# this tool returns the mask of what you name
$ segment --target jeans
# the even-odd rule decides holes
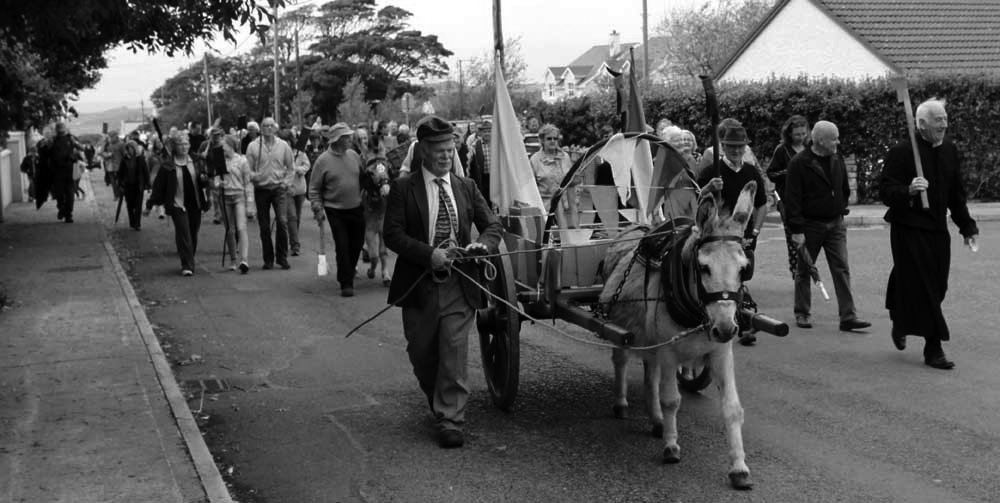
[[[201,222],[201,212],[199,208],[192,211],[175,208],[171,211],[171,217],[173,221],[175,230],[175,242],[177,250],[181,263],[182,270],[189,270],[194,271],[195,265],[194,257],[197,249],[198,239],[198,234]]]
[[[364,243],[365,231],[365,222],[362,205],[352,209],[339,209],[324,207],[325,213],[330,226],[335,246],[335,252],[337,268],[337,279],[342,288],[353,288],[353,282],[356,271],[356,266]]]
[[[222,219],[226,227],[226,245],[229,251],[229,256],[234,263],[248,261],[248,241],[246,207],[245,197],[241,194],[223,196],[223,208]],[[239,248],[237,253],[237,243]]]
[[[852,293],[850,287],[850,275],[847,249],[846,228],[842,216],[830,221],[807,220],[803,229],[805,237],[805,246],[814,263],[818,256],[820,249],[824,249],[838,303],[840,321],[850,321],[857,317]],[[811,308],[811,286],[812,280],[803,261],[799,261],[795,282],[795,290],[794,311],[796,315],[809,315]]]
[[[305,199],[305,194],[295,195],[288,194],[288,210],[287,215],[289,243],[291,250],[297,253],[300,251],[300,243],[298,235],[300,225],[302,206]]]
[[[288,244],[287,215],[286,204],[287,191],[279,187],[269,188],[258,188],[254,189],[263,258],[265,265],[273,265],[276,259],[279,264],[287,264]],[[272,207],[274,211],[274,217],[276,224],[276,241],[272,243],[271,214]]]

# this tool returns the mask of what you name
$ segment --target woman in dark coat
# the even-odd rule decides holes
[[[793,157],[806,148],[809,135],[808,124],[805,118],[800,115],[792,115],[783,125],[781,129],[781,142],[776,148],[768,166],[766,173],[768,179],[775,184],[775,192],[779,198],[776,205],[783,222],[785,218],[783,201],[788,165]],[[789,266],[794,279],[797,269],[798,247],[791,241],[791,234],[787,226],[785,226],[786,245],[788,250]]]
[[[198,236],[201,223],[201,213],[210,209],[205,191],[207,184],[207,177],[196,168],[194,161],[188,154],[190,147],[190,142],[186,133],[174,133],[166,141],[166,147],[170,155],[164,158],[154,181],[151,195],[146,204],[146,216],[154,205],[163,205],[165,213],[173,219],[175,233],[175,242],[180,260],[183,276],[193,276]]]
[[[138,231],[141,227],[141,220],[142,200],[144,191],[150,188],[149,172],[144,154],[135,142],[130,140],[126,144],[123,157],[117,173],[117,185],[125,200],[130,228]]]

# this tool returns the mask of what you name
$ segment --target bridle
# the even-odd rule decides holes
[[[706,291],[700,277],[696,279],[698,292],[698,298],[704,309],[711,303],[731,300],[736,302],[737,306],[741,305],[743,294],[743,288],[736,291],[722,290],[711,292]],[[696,257],[699,249],[706,244],[716,242],[736,242],[742,244],[742,239],[736,236],[729,235],[723,236],[707,236],[698,239],[693,248],[692,256]],[[692,258],[693,262],[696,263],[696,259]]]

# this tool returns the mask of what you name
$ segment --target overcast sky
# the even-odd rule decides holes
[[[527,81],[541,81],[546,67],[565,65],[594,45],[607,43],[612,29],[621,32],[621,42],[640,42],[642,38],[642,0],[502,0],[504,38],[521,37],[522,50],[527,66]],[[148,108],[150,94],[167,79],[202,56],[205,46],[199,43],[195,56],[170,58],[161,55],[133,54],[122,48],[109,54],[109,64],[96,88],[81,92],[76,108],[81,112],[93,112],[121,106],[138,107],[143,100]],[[454,57],[466,59],[483,55],[492,46],[492,0],[377,0],[379,6],[394,5],[412,12],[410,26],[425,33],[436,34],[445,47],[455,53]],[[650,36],[654,36],[654,28],[669,11],[676,8],[687,9],[704,4],[709,0],[647,0]],[[226,42],[214,42],[214,49],[224,56],[246,51],[255,42],[247,35],[240,35],[237,48]],[[289,3],[321,5],[325,0],[302,1],[289,0]]]

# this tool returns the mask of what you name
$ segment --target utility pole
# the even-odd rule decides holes
[[[643,74],[643,80],[647,79],[649,75],[649,55],[648,32],[648,15],[647,0],[643,0],[642,4],[643,8],[643,61],[644,65]]]
[[[273,73],[274,71],[274,121],[280,128],[280,93],[279,62],[278,27],[278,5],[275,1],[273,7],[273,38],[274,60]]]
[[[207,64],[207,50],[203,57],[203,62],[205,86],[205,95],[207,111],[207,121],[210,126],[213,122],[213,118],[210,94],[210,77]]]
[[[461,59],[458,60],[459,78],[459,110],[458,119],[465,119],[464,104],[464,79],[462,61]]]
[[[296,69],[295,97],[296,111],[296,118],[297,124],[301,127],[303,124],[301,90],[301,78],[302,74],[300,58],[299,39],[299,27],[296,27],[294,35],[295,35],[295,47]]]

